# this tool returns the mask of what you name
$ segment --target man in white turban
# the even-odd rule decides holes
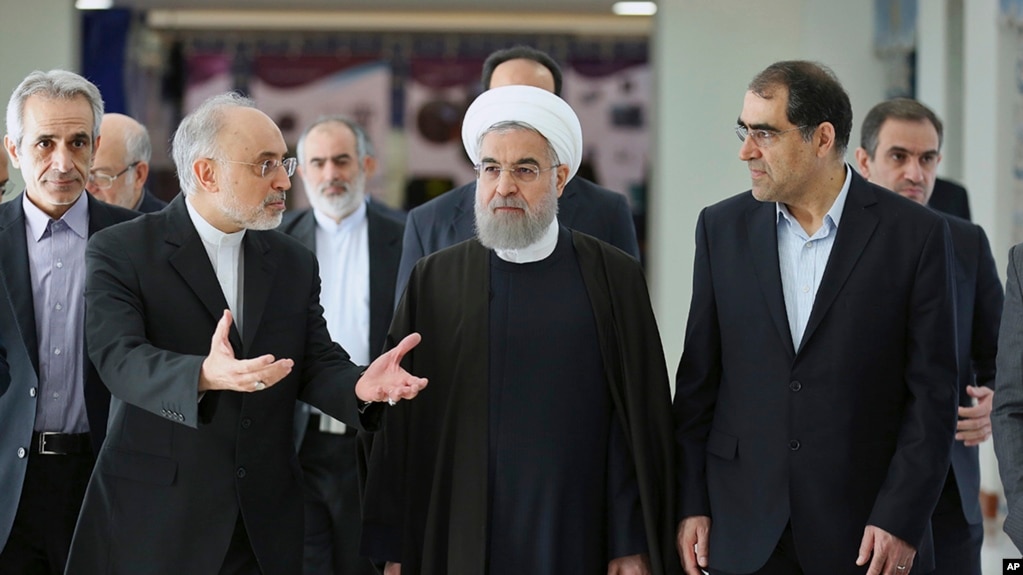
[[[635,260],[607,243],[558,225],[557,198],[578,168],[582,154],[581,128],[573,110],[557,96],[533,87],[511,86],[485,91],[468,109],[463,124],[463,143],[476,168],[476,237],[426,257],[415,266],[391,327],[388,346],[413,330],[423,334],[422,344],[405,358],[405,367],[431,380],[430,392],[388,409],[384,429],[376,436],[370,455],[363,511],[363,553],[385,566],[385,573],[446,575],[678,573],[681,568],[673,544],[675,492],[669,386],[661,345],[641,268]]]

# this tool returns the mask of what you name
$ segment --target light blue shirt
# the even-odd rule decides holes
[[[798,351],[823,276],[832,250],[851,182],[851,171],[847,164],[845,180],[842,189],[824,218],[822,226],[810,237],[783,203],[776,203],[778,252],[782,285],[787,316],[794,349]]]
[[[84,398],[84,310],[85,256],[89,223],[88,202],[84,192],[59,220],[54,220],[31,202],[25,193],[22,201],[26,224],[25,228],[38,347],[39,367],[39,388],[34,431],[73,433],[88,433],[89,427]]]

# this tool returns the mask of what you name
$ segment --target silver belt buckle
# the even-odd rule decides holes
[[[59,433],[53,432],[40,432],[39,437],[38,454],[55,455],[62,454],[56,451],[51,451],[46,448],[46,440],[48,436],[55,435],[59,435]]]

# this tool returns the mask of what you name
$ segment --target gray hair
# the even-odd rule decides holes
[[[361,168],[361,164],[366,157],[375,157],[375,152],[372,143],[369,139],[363,127],[352,119],[343,115],[325,115],[319,117],[302,132],[298,140],[296,154],[300,164],[305,164],[305,141],[310,132],[318,126],[330,123],[337,123],[345,125],[351,130],[355,137],[357,158]]]
[[[7,132],[19,150],[24,135],[23,116],[26,101],[33,95],[39,95],[49,99],[59,99],[69,101],[81,96],[85,98],[92,109],[93,119],[92,142],[95,143],[100,133],[100,121],[104,112],[104,103],[99,90],[93,83],[78,74],[64,70],[55,69],[47,72],[35,71],[28,75],[17,87],[10,98],[6,112]]]
[[[136,120],[125,136],[125,142],[126,164],[130,165],[134,163],[142,162],[149,163],[151,159],[152,151],[151,141],[147,128]],[[134,185],[137,171],[132,169],[125,175],[127,184]]]
[[[562,164],[556,150],[547,138],[536,128],[525,122],[512,120],[498,122],[492,125],[481,133],[477,139],[477,148],[481,148],[484,137],[491,133],[502,133],[514,131],[531,131],[541,136],[546,143],[549,161],[553,164]]]
[[[224,111],[229,108],[240,107],[255,108],[255,101],[235,92],[230,92],[211,97],[183,119],[174,134],[172,141],[172,154],[182,192],[187,196],[196,193],[200,187],[199,183],[192,170],[193,163],[202,158],[211,158],[217,156],[220,151],[217,140],[217,135],[224,126]]]

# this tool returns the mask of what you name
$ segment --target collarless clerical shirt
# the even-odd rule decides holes
[[[243,281],[244,273],[242,243],[246,230],[230,233],[220,231],[204,219],[192,205],[190,199],[186,197],[186,206],[189,216],[203,243],[233,317],[233,322],[239,334],[243,333],[242,317],[244,288]]]

